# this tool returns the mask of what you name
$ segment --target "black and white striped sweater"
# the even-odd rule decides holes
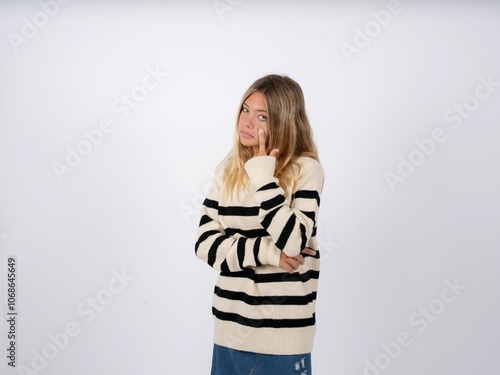
[[[292,190],[287,196],[274,176],[276,158],[269,156],[256,156],[244,165],[250,180],[247,188],[234,196],[226,194],[222,176],[224,168],[223,162],[216,170],[214,181],[203,204],[195,251],[198,257],[220,272],[215,288],[213,300],[214,330],[214,342],[219,345],[240,350],[268,354],[304,354],[312,351],[315,328],[315,309],[319,270],[319,251],[316,236],[316,227],[324,176],[320,162],[308,157],[299,157],[296,162],[300,167]],[[301,252],[306,246],[318,251],[316,257],[306,256],[304,264],[292,275],[279,267],[280,254],[282,250],[289,256],[294,256]]]

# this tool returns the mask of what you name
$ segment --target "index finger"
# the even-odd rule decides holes
[[[266,155],[266,148],[265,144],[266,140],[265,133],[263,129],[259,129],[258,131],[259,139],[259,150],[258,154],[259,156],[263,156]]]

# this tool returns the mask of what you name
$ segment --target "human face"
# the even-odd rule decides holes
[[[248,147],[252,147],[255,154],[259,148],[259,137],[258,133],[259,129],[263,129],[266,140],[267,140],[269,132],[268,117],[267,108],[264,95],[259,92],[254,92],[243,102],[238,121],[238,126],[239,136],[241,144]]]

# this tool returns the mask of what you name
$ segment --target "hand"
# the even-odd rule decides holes
[[[258,130],[259,142],[259,146],[258,151],[255,152],[254,156],[267,156],[266,149],[266,136],[264,131],[262,128]],[[270,152],[269,156],[273,156],[275,157],[279,151],[279,149],[274,149]]]
[[[306,254],[311,256],[315,256],[317,252],[315,250],[308,248],[304,248],[301,253],[293,257],[288,257],[282,250],[280,257],[280,267],[284,269],[290,273],[294,273],[299,267],[305,263],[304,258],[302,254]]]

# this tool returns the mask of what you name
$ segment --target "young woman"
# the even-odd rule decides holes
[[[202,207],[195,252],[198,257],[220,272],[215,288],[212,309],[215,321],[212,375],[305,374],[311,375],[311,354],[315,329],[315,307],[319,270],[319,254],[316,236],[319,205],[324,176],[305,109],[303,93],[299,85],[287,76],[269,75],[255,81],[243,96],[237,120],[235,143],[231,153],[217,168],[214,181]]]

